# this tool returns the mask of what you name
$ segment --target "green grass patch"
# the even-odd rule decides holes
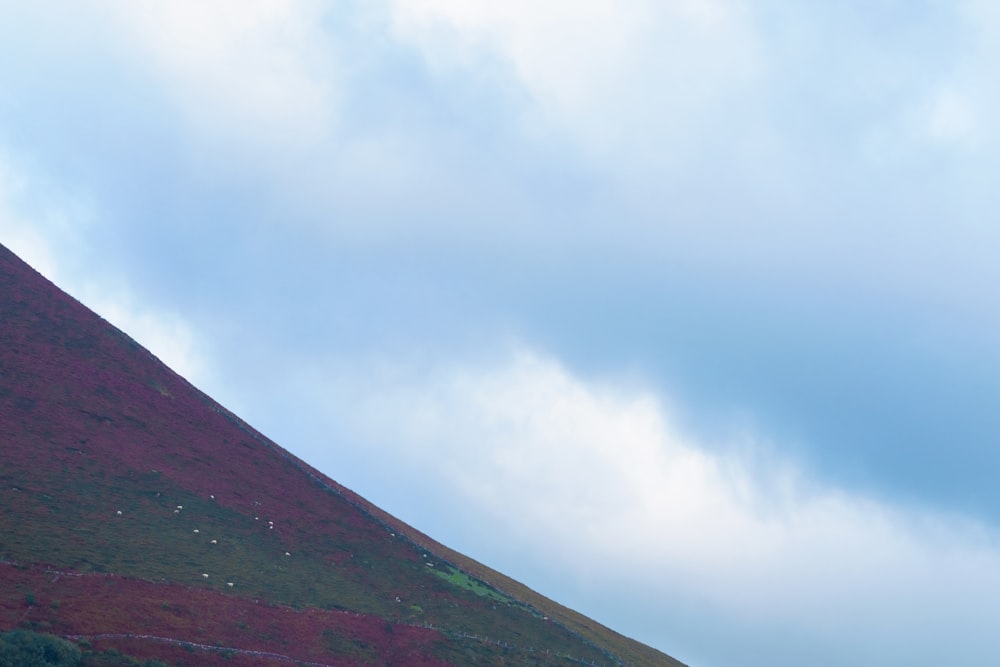
[[[465,573],[450,566],[444,566],[434,570],[434,574],[447,581],[458,588],[472,592],[478,596],[483,597],[507,604],[517,604],[517,601],[510,597],[503,594],[479,580],[472,577]]]

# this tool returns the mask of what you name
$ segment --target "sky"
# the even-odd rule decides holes
[[[572,0],[390,0],[0,1],[0,242],[284,447],[425,533],[620,631],[694,666],[994,665],[1000,612],[1000,261],[1000,83],[1000,5],[986,0]]]

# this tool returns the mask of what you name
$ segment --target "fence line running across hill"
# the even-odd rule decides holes
[[[554,656],[587,667],[608,667],[606,663],[599,663],[579,658],[569,654],[531,647],[527,648],[506,642],[506,641],[444,628],[427,623],[422,623],[418,627],[435,630],[447,636],[476,641],[483,643],[496,645],[503,648],[521,652],[537,653]],[[619,666],[624,663],[616,662]]]
[[[282,654],[223,646],[203,644],[177,639],[144,634],[126,633],[104,633],[89,635],[62,635],[67,639],[77,640],[112,639],[138,639],[171,644],[219,652],[229,652],[273,659],[313,667],[338,667],[328,663],[318,663],[299,660]],[[428,623],[409,623],[398,621],[391,621],[394,625],[423,628],[437,632],[445,636],[498,646],[502,648],[519,652],[534,653],[554,656],[587,667],[608,667],[608,663],[598,663],[568,654],[541,648],[520,646],[503,640],[464,632]],[[115,573],[85,572],[75,572],[44,568],[42,572],[55,575],[50,583],[55,584],[61,576],[77,577],[120,578]],[[331,610],[337,613],[357,617],[364,617],[368,615],[348,610]],[[0,559],[0,565],[19,566],[17,562]],[[614,662],[615,667],[623,667],[624,663],[616,658]],[[143,581],[161,585],[166,582],[145,579]],[[273,605],[291,612],[297,611],[282,605]],[[21,621],[33,610],[30,606],[22,617]],[[254,603],[259,605],[260,601],[255,599]]]
[[[106,639],[139,639],[223,653],[231,653],[265,658],[312,667],[338,667],[335,664],[311,662],[276,653],[231,647],[204,644],[177,639],[151,635],[123,633],[119,634],[111,633],[104,634],[84,635],[64,635],[64,638],[76,641],[83,640],[88,641]]]
[[[107,639],[145,640],[222,653],[229,653],[266,658],[312,667],[338,667],[329,663],[311,662],[272,652],[216,645],[205,644],[172,638],[144,634],[122,633],[104,633],[88,635],[63,635],[63,637],[74,641],[85,640],[89,641]],[[606,667],[605,665],[575,657],[567,654],[540,649],[519,647],[501,640],[496,640],[477,635],[451,631],[428,624],[418,626],[436,630],[442,633],[457,637],[495,645],[512,650],[550,655],[588,667]]]

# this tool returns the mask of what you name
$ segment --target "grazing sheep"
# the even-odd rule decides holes
[[[286,551],[285,554],[286,558],[287,557],[291,555],[290,553]]]
[[[210,543],[214,545],[217,544],[217,540],[213,539]]]
[[[122,516],[122,512],[123,511],[119,510],[115,513],[120,516],[121,514]]]
[[[199,533],[199,530],[194,528],[193,533]]]
[[[210,576],[206,573],[203,573],[202,576],[203,578],[207,578]]]
[[[227,586],[229,587],[233,587],[234,585],[234,583],[232,582],[227,582]]]

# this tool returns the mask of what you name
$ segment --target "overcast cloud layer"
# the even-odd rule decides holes
[[[383,0],[379,1],[49,2],[0,2],[0,241],[257,427],[331,476],[450,545],[692,665],[989,665],[1000,648],[993,621],[1000,613],[999,495],[1000,369],[999,228],[1000,10],[993,2],[782,2],[767,0]]]

